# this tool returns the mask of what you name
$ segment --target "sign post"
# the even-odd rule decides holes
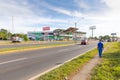
[[[116,42],[115,35],[118,35],[115,33],[111,33],[112,37],[112,41],[114,42],[115,40]]]
[[[92,30],[92,39],[93,37],[93,30],[96,29],[96,26],[90,26],[89,29]]]
[[[50,27],[48,25],[47,27],[43,27],[44,37],[44,40],[47,40],[45,38],[47,38],[45,37],[49,35],[48,32],[49,30],[50,32]]]

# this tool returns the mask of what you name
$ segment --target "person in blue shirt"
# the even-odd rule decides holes
[[[101,59],[102,55],[102,54],[104,46],[101,40],[99,40],[99,43],[97,45],[99,56]]]

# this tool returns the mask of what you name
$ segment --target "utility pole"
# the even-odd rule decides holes
[[[76,42],[76,29],[75,31],[75,44]],[[75,30],[76,28],[77,22],[75,22]]]
[[[77,23],[82,19],[84,19],[84,17],[81,17],[81,18],[74,22],[75,31],[74,32],[74,40],[76,44],[77,36],[76,32],[77,28],[76,30],[77,26]]]
[[[14,34],[14,27],[13,16],[12,17],[12,34]]]

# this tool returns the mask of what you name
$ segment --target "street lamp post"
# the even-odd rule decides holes
[[[76,29],[75,31],[75,44],[76,42]],[[76,28],[77,22],[75,22],[75,30]]]
[[[75,43],[76,43],[77,36],[76,32],[77,28],[76,30],[77,26],[77,24],[80,20],[80,19],[84,19],[84,17],[82,17],[78,20],[74,22],[75,28],[75,33],[74,31],[75,37],[74,35]]]
[[[13,16],[12,17],[12,34],[14,34],[14,27]]]

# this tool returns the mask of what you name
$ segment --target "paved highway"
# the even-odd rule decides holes
[[[36,42],[34,43],[30,44],[32,43],[26,44],[14,43],[4,45],[0,45],[0,49],[11,48],[21,47],[32,46],[41,46],[45,45],[58,44],[69,44],[73,42],[44,42],[38,43],[40,42]]]
[[[0,80],[27,80],[51,68],[63,63],[68,60],[69,60],[74,57],[79,55],[95,47],[96,47],[96,43],[92,43],[94,44],[84,45],[75,45],[63,47],[50,48],[46,49],[36,50],[31,51],[17,52],[9,54],[0,55]]]

